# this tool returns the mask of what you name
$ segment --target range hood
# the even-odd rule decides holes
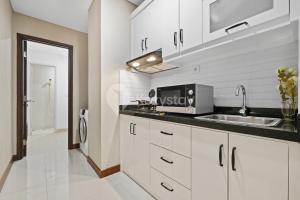
[[[162,54],[162,50],[160,49],[155,51],[144,55],[135,59],[131,60],[127,62],[128,69],[133,72],[140,72],[145,73],[152,74],[168,70],[173,69],[178,67],[176,67],[163,63]]]

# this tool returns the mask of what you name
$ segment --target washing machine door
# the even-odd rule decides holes
[[[86,121],[84,117],[81,117],[79,123],[79,133],[80,143],[85,143],[87,139],[87,125]]]

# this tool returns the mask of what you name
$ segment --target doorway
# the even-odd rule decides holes
[[[66,148],[70,149],[74,149],[73,140],[73,88],[73,46],[57,42],[31,36],[21,34],[17,34],[17,151],[16,160],[22,159],[27,153],[27,139],[37,134],[48,134],[58,132],[62,130],[67,131],[67,143]]]

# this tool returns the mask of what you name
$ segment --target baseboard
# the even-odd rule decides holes
[[[88,162],[94,170],[99,177],[99,178],[103,178],[119,172],[120,172],[120,165],[117,165],[104,170],[101,170],[89,156],[87,156],[87,160]]]
[[[12,158],[13,163],[14,162],[22,159],[23,157],[19,155],[15,154],[17,155],[13,155]]]
[[[63,133],[68,131],[67,127],[66,129],[55,129],[55,133],[61,133],[62,132]]]
[[[9,174],[11,168],[14,161],[14,156],[13,156],[8,164],[8,165],[5,170],[1,177],[0,178],[0,192],[2,191],[4,184]]]
[[[80,148],[80,144],[78,143],[76,144],[71,144],[73,145],[69,146],[69,150],[75,149],[79,149]]]

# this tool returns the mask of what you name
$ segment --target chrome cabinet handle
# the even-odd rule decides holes
[[[183,46],[183,29],[180,29],[180,42]]]
[[[132,134],[132,125],[134,124],[130,123],[130,134]]]
[[[232,167],[232,171],[236,171],[236,165],[235,167],[236,162],[235,153],[237,148],[235,147],[234,146],[232,150],[231,161]]]
[[[240,26],[244,25],[248,26],[250,24],[247,22],[242,22],[237,24],[236,24],[226,29],[225,30],[226,33],[229,33],[229,30],[236,28]]]
[[[161,182],[161,186],[167,190],[171,192],[172,192],[175,190],[171,187],[166,185],[165,183]]]
[[[177,32],[174,32],[174,45],[177,49],[178,44],[177,43]]]
[[[143,53],[144,51],[144,38],[141,42],[141,47]]]
[[[223,155],[222,157],[223,153],[222,155],[224,145],[222,143],[219,148],[219,163],[220,167],[221,167],[225,166],[223,164]]]
[[[133,133],[131,134],[136,135],[135,131],[136,129],[135,130],[136,124],[133,124]]]
[[[161,134],[172,136],[173,134],[174,133],[163,132],[165,131],[160,131]]]
[[[162,156],[161,158],[160,156],[160,159],[169,164],[173,164],[175,162],[171,161],[170,161]]]
[[[148,38],[145,38],[144,43],[145,41],[145,50],[149,49],[148,48],[147,43]]]

